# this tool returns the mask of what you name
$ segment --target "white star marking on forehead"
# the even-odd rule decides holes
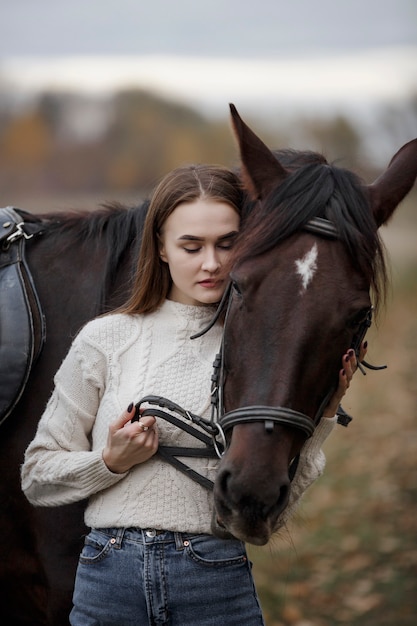
[[[315,242],[310,251],[301,259],[295,261],[297,275],[298,274],[301,276],[303,289],[306,290],[309,284],[312,280],[315,272],[317,268],[317,260],[318,254],[317,245]]]

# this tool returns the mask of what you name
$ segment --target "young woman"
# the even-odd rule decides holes
[[[28,447],[22,471],[22,487],[29,500],[36,506],[55,506],[89,498],[84,518],[91,530],[79,559],[70,624],[74,626],[132,626],[259,625],[264,624],[244,546],[240,541],[219,539],[210,534],[212,499],[210,491],[192,481],[156,455],[159,443],[192,447],[196,442],[185,432],[149,415],[133,423],[134,403],[149,393],[166,397],[195,413],[209,418],[212,365],[222,334],[221,322],[195,342],[188,338],[208,324],[225,288],[225,278],[221,272],[238,231],[243,198],[236,174],[222,167],[201,165],[177,169],[164,178],[154,193],[146,220],[136,279],[131,297],[124,310],[93,320],[82,329],[56,375],[54,392],[40,421],[36,437]],[[322,472],[325,458],[319,447],[334,426],[335,418],[324,419],[304,447],[293,485],[293,498],[287,513],[291,514],[300,495]],[[325,414],[332,417],[357,365],[354,355],[344,356],[338,391]],[[214,479],[217,461],[194,458],[192,468],[210,479]]]

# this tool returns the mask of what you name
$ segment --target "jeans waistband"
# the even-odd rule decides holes
[[[114,546],[120,548],[123,540],[127,540],[139,542],[145,544],[151,544],[156,542],[161,543],[175,543],[177,549],[183,549],[186,544],[188,538],[192,536],[190,533],[186,533],[149,528],[145,529],[133,527],[129,527],[127,528],[97,528],[96,530],[109,536]]]

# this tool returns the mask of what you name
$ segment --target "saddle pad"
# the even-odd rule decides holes
[[[25,291],[21,287],[22,278],[19,265],[13,264],[1,269],[0,274],[0,418],[1,422],[7,415],[10,405],[19,397],[26,383],[33,357],[33,329],[32,318]]]
[[[35,345],[42,346],[44,339],[43,318],[29,271],[24,260],[24,238],[8,243],[7,237],[15,228],[17,221],[21,222],[21,218],[11,209],[1,209],[1,215],[8,220],[3,220],[0,244],[0,424],[4,421],[19,400],[23,392],[34,361],[39,352]]]

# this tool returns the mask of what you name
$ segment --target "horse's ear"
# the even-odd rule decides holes
[[[403,146],[394,156],[385,172],[376,179],[367,189],[370,195],[370,200],[375,219],[377,223],[378,227],[387,222],[398,205],[408,193],[413,186],[417,176],[417,139],[414,139]]]
[[[264,198],[271,190],[282,182],[289,174],[269,149],[243,121],[239,115],[235,106],[230,104],[230,108],[233,128],[239,144],[242,166],[242,179],[245,187],[253,199]]]

